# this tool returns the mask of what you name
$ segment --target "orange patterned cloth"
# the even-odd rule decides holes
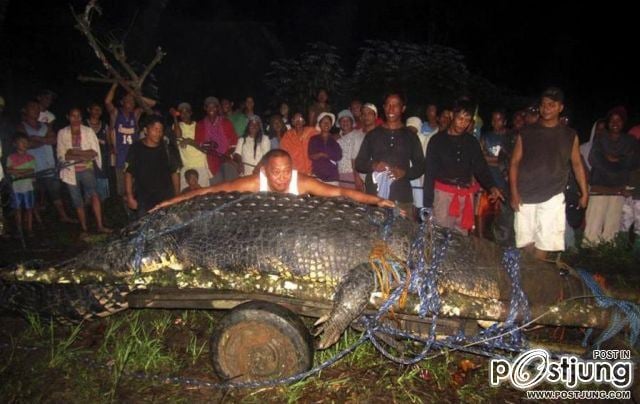
[[[293,168],[299,172],[307,175],[311,175],[312,166],[308,154],[308,147],[309,141],[313,136],[317,135],[315,128],[309,127],[304,127],[301,136],[293,128],[285,132],[280,143],[280,148],[288,152],[292,158]]]

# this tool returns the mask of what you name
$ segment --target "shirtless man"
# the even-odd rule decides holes
[[[291,158],[286,151],[279,149],[273,149],[263,157],[264,164],[260,169],[258,173],[208,187],[188,192],[163,202],[154,207],[150,212],[202,195],[219,192],[267,192],[290,193],[295,195],[308,194],[325,197],[346,197],[363,204],[376,205],[380,207],[395,207],[394,202],[355,190],[328,185],[309,176],[299,173],[292,168]]]

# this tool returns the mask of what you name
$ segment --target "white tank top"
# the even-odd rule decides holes
[[[292,172],[291,179],[287,193],[295,195],[299,195],[298,186],[298,174],[297,170],[293,169]],[[266,175],[265,175],[261,169],[259,172],[259,192],[270,192],[270,189],[269,189]]]

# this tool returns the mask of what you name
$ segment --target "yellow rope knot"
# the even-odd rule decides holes
[[[379,239],[374,245],[370,253],[369,261],[376,274],[382,295],[382,298],[385,300],[389,297],[392,284],[400,284],[400,279],[396,270],[394,270],[393,265],[400,266],[406,275],[404,287],[398,303],[400,309],[405,307],[411,276],[411,272],[407,265],[395,255],[392,252],[387,244],[383,241]]]

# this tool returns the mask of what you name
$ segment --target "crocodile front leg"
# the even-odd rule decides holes
[[[346,328],[361,314],[368,303],[375,286],[374,272],[369,264],[360,264],[349,271],[338,286],[333,301],[334,301],[332,310],[330,314],[318,320],[315,325],[323,323],[318,329],[316,335],[322,334],[317,346],[318,349],[324,349],[329,347],[336,343]]]

